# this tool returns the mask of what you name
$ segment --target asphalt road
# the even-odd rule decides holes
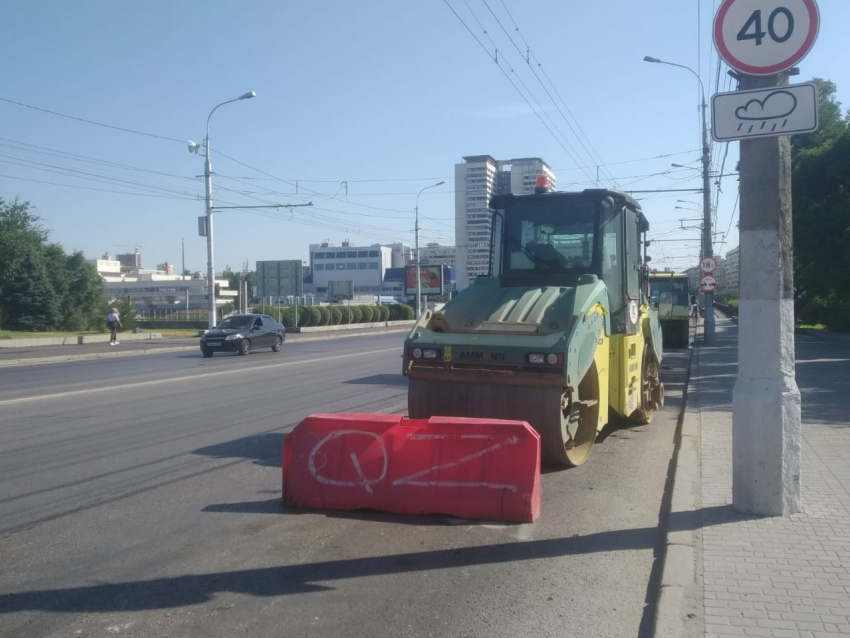
[[[516,636],[625,637],[650,636],[664,534],[659,521],[678,414],[687,352],[670,353],[664,363],[669,403],[652,425],[611,430],[581,468],[543,475],[543,516],[531,525],[488,524],[437,517],[408,518],[374,513],[344,513],[284,510],[280,500],[280,460],[283,435],[312,412],[404,412],[407,386],[400,374],[402,334],[288,344],[281,355],[261,351],[248,357],[218,355],[208,360],[187,352],[0,369],[0,635],[20,637],[129,636],[314,636],[333,637]]]

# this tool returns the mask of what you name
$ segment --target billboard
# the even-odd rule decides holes
[[[442,265],[421,265],[419,268],[419,275],[422,295],[433,294],[444,294],[444,286],[443,269]],[[407,266],[405,270],[405,284],[406,294],[416,294],[416,266]]]
[[[335,301],[350,300],[354,298],[353,289],[353,282],[350,280],[339,280],[335,281],[328,281],[328,298],[331,302]]]
[[[301,260],[282,260],[278,261],[256,261],[257,295],[262,298],[273,297],[298,296],[303,295],[303,265]]]

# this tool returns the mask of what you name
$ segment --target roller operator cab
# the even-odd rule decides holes
[[[691,308],[688,276],[684,273],[652,272],[649,276],[650,304],[652,308],[657,310],[665,344],[670,348],[688,348],[690,341],[690,322]]]
[[[577,466],[585,461],[599,431],[614,417],[647,424],[665,399],[659,372],[662,355],[662,338],[656,310],[651,308],[646,292],[647,270],[641,252],[649,226],[637,202],[625,194],[604,189],[570,193],[543,192],[531,195],[500,195],[489,202],[493,210],[490,275],[479,278],[437,312],[424,311],[405,341],[403,371],[409,378],[408,408],[411,419],[438,416],[483,417],[528,421],[541,435],[543,460],[558,466]]]

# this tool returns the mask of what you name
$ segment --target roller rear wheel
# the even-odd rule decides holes
[[[649,424],[652,420],[656,411],[663,406],[664,398],[663,385],[659,379],[660,369],[657,361],[647,344],[644,348],[643,357],[643,366],[641,376],[641,406],[630,415],[630,421],[639,424]]]

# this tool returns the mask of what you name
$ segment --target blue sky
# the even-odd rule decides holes
[[[171,141],[94,126],[0,101],[0,197],[30,200],[56,240],[91,257],[141,247],[146,267],[167,260],[180,266],[181,237],[185,238],[187,268],[205,270],[205,240],[197,235],[197,217],[203,213],[202,157],[188,154],[184,140],[202,141],[206,117],[214,105],[253,89],[259,97],[223,107],[213,117],[211,130],[216,204],[314,203],[312,209],[220,212],[215,219],[217,269],[263,259],[306,258],[309,243],[413,241],[413,210],[418,189],[443,179],[447,184],[428,191],[420,200],[422,240],[454,244],[453,166],[465,155],[488,153],[498,158],[540,156],[557,170],[559,191],[592,186],[599,162],[603,185],[611,178],[624,189],[700,188],[698,87],[687,71],[642,62],[646,54],[697,68],[711,93],[715,91],[717,63],[710,36],[716,0],[593,1],[447,0],[485,47],[480,46],[443,0],[408,2],[388,0],[288,2],[154,1],[145,3],[34,1],[6,4],[0,54],[1,97],[82,118],[165,137]],[[844,0],[819,0],[823,25],[813,52],[802,62],[800,82],[816,75],[836,81],[844,107],[850,105],[850,77],[843,26],[850,24],[850,4]],[[675,232],[679,219],[697,214],[675,206],[697,207],[697,192],[641,196],[656,239],[691,239],[695,241],[657,243],[650,252],[656,264],[684,268],[697,263],[697,230]],[[738,244],[734,223],[736,177],[722,179],[716,230],[729,233],[721,253]],[[503,71],[531,93],[530,108],[491,59],[495,48]],[[522,52],[529,46],[534,57],[529,67],[493,16],[491,9]],[[739,149],[730,143],[724,172],[733,173]],[[714,165],[719,170],[726,147],[714,144]],[[729,85],[724,66],[719,77],[721,91]],[[530,68],[549,89],[550,100]]]

